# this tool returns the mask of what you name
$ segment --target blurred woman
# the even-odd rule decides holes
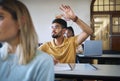
[[[25,5],[21,2],[17,0],[0,0],[0,43],[1,41],[3,45],[2,46],[0,49],[0,81],[54,81],[54,65],[52,57],[38,50],[37,51],[38,43],[38,38],[34,27],[32,22],[31,17],[28,10]]]

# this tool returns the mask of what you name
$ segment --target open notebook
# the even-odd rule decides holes
[[[100,40],[86,40],[84,43],[84,50],[83,54],[79,55],[82,56],[101,56],[102,54],[102,41]]]

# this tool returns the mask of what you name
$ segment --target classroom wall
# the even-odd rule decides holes
[[[91,0],[19,0],[26,4],[29,10],[33,20],[33,22],[35,26],[35,28],[39,37],[39,42],[45,43],[43,42],[50,41],[52,39],[51,34],[51,23],[52,21],[55,17],[57,15],[61,13],[62,13],[59,8],[60,5],[62,4],[66,4],[71,6],[76,15],[89,25],[90,25],[90,8]],[[71,21],[67,21],[68,25],[69,26],[73,26],[75,33],[75,34],[79,34],[81,31],[81,30],[76,24]]]

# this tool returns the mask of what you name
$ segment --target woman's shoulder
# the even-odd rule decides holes
[[[37,67],[40,67],[41,65],[44,66],[52,66],[53,62],[53,61],[52,57],[44,52],[37,50],[35,57],[34,56],[33,60],[30,60],[32,61],[28,64],[35,66],[37,65]]]
[[[51,60],[52,58],[50,55],[40,50],[37,50],[36,55],[35,59],[36,58],[37,58],[41,60]]]

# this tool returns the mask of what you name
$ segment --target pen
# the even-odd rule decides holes
[[[75,67],[75,64],[69,63],[68,64],[72,71]]]
[[[90,64],[91,66],[97,70],[98,68],[92,64]]]
[[[73,70],[70,64],[68,63],[69,66],[71,70]]]

